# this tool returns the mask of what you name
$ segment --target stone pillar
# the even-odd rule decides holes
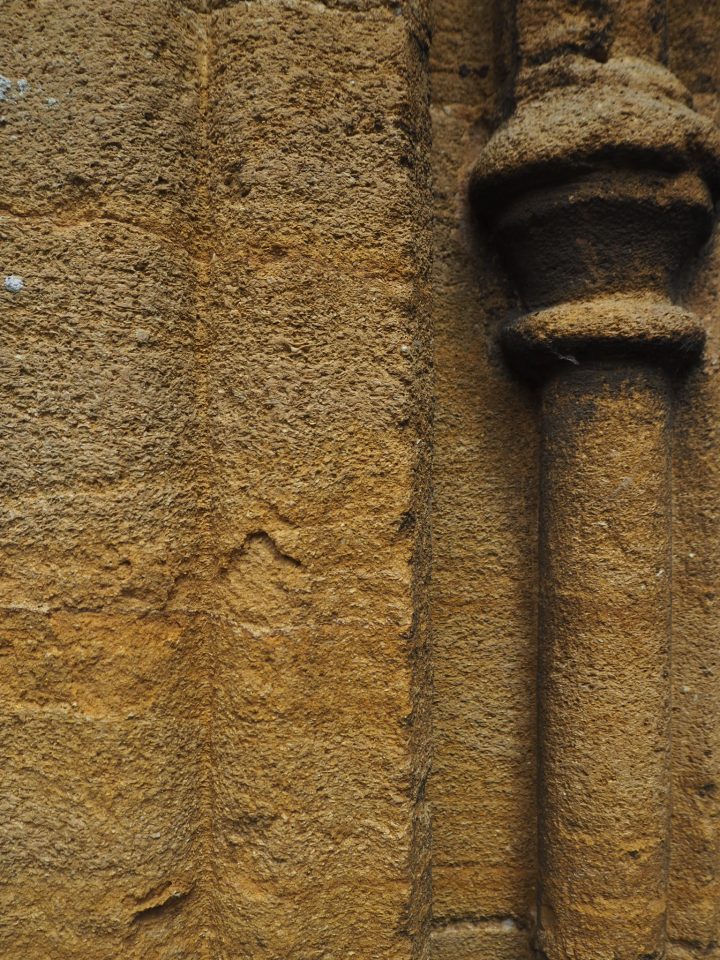
[[[428,808],[424,798],[429,762],[429,647],[426,580],[429,557],[429,456],[427,270],[426,114],[421,25],[383,8],[358,11],[307,4],[234,4],[220,6],[209,18],[208,139],[213,246],[208,285],[208,427],[213,452],[214,546],[218,557],[216,627],[212,641],[212,892],[216,941],[227,958],[310,960],[320,956],[425,960],[429,936]]]
[[[539,679],[539,810],[538,947],[550,960],[614,960],[665,956],[670,796],[670,428],[672,380],[700,355],[705,337],[699,320],[674,302],[683,273],[711,230],[719,151],[715,130],[694,112],[687,93],[660,62],[637,57],[662,57],[663,12],[638,3],[637,15],[572,17],[556,2],[550,29],[540,27],[538,3],[517,2],[518,60],[513,113],[486,146],[472,173],[473,206],[495,237],[523,303],[524,314],[505,325],[502,338],[508,358],[519,374],[540,384],[543,413],[540,526],[541,589]]]
[[[670,576],[669,394],[665,374],[644,366],[604,368],[589,364],[554,376],[544,390],[544,444],[542,460],[542,627],[540,710],[541,723],[540,942],[550,956],[636,957],[663,954],[668,850],[669,780]]]

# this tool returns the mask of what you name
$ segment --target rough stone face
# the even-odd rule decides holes
[[[436,407],[433,594],[435,696],[433,797],[435,952],[441,957],[504,955],[504,946],[533,926],[532,783],[524,800],[519,774],[505,787],[517,813],[512,841],[526,837],[525,880],[499,909],[497,893],[513,874],[509,842],[499,880],[486,861],[472,864],[475,845],[503,844],[503,833],[493,825],[513,822],[492,799],[482,777],[496,784],[514,745],[531,744],[532,730],[511,734],[510,691],[502,689],[504,710],[493,709],[497,680],[480,706],[469,709],[468,700],[479,693],[489,665],[512,663],[518,691],[523,675],[527,681],[518,716],[533,720],[533,565],[519,574],[519,584],[529,587],[528,607],[516,602],[514,625],[492,633],[497,643],[516,644],[516,659],[491,656],[475,639],[495,605],[498,585],[509,581],[493,571],[465,574],[468,556],[476,560],[500,543],[504,559],[517,549],[513,578],[534,560],[533,500],[512,485],[523,475],[533,490],[537,447],[530,429],[536,400],[508,383],[503,392],[484,366],[494,355],[497,326],[510,312],[498,282],[493,250],[473,248],[468,236],[463,169],[478,154],[494,125],[495,99],[508,71],[501,55],[506,30],[495,31],[495,59],[487,53],[487,81],[483,87],[468,51],[479,49],[471,30],[480,23],[490,49],[490,5],[456,14],[456,4],[436,4],[433,87],[436,206],[438,239],[435,283]],[[671,952],[683,956],[716,951],[716,908],[717,842],[714,818],[717,676],[712,653],[713,508],[698,486],[713,482],[715,402],[712,385],[716,363],[714,340],[714,254],[702,264],[688,303],[710,331],[703,369],[694,374],[676,401],[674,477],[673,696],[673,821],[668,913]],[[715,121],[717,113],[708,56],[715,14],[704,4],[670,4],[670,66],[695,94],[695,107]],[[538,61],[566,42],[591,43],[594,19],[619,15],[611,4],[577,5],[577,19],[549,20],[551,30],[538,29],[532,54]],[[611,53],[654,56],[662,49],[633,48],[635,32],[650,5],[627,4]],[[458,329],[470,330],[471,322],[487,337],[474,354],[458,346]],[[503,444],[510,467],[502,482],[493,482],[496,444]],[[476,491],[485,480],[482,495],[462,506],[456,491]],[[495,742],[500,748],[493,759],[471,766]],[[446,271],[445,244],[461,248]],[[488,536],[488,517],[496,517],[501,536]],[[463,405],[455,399],[457,384],[469,383]],[[513,397],[529,400],[529,408],[520,415]],[[505,405],[507,421],[495,416],[499,403]],[[706,544],[707,554],[695,552],[699,543]],[[533,4],[523,4],[525,15],[533,13]],[[510,949],[515,957],[522,949],[514,943]],[[445,877],[459,878],[451,888]],[[458,35],[458,21],[468,26]],[[474,878],[489,878],[486,886]]]
[[[500,355],[496,333],[509,305],[497,264],[472,229],[465,204],[467,167],[491,132],[496,91],[503,74],[501,23],[494,24],[491,3],[436,2],[432,57],[435,244],[433,278],[436,408],[434,437],[433,586],[434,757],[430,790],[433,812],[433,957],[443,960],[489,957],[517,958],[526,955],[535,875],[534,730],[537,563],[537,409],[531,393],[510,375]]]
[[[217,915],[225,950],[253,957],[422,956],[428,904],[423,895],[423,785],[427,775],[426,690],[424,679],[427,499],[427,328],[424,287],[427,256],[425,177],[425,105],[419,51],[404,19],[379,10],[357,15],[307,6],[241,5],[219,11],[211,25],[208,139],[211,177],[213,255],[208,267],[207,304],[212,326],[205,353],[219,586],[213,728],[214,879]]]
[[[702,319],[708,333],[704,363],[685,384],[677,400],[674,431],[673,486],[673,690],[672,767],[673,781],[672,844],[669,895],[669,931],[673,956],[681,960],[702,955],[716,956],[720,939],[720,839],[718,832],[720,759],[718,712],[720,704],[720,671],[716,641],[720,611],[718,591],[719,519],[716,491],[720,482],[720,465],[718,461],[718,421],[720,417],[720,328],[718,314],[720,255],[716,232],[685,298],[688,305]],[[670,3],[670,66],[694,93],[695,106],[717,123],[720,118],[720,73],[717,52],[717,5],[697,2],[685,3]]]
[[[2,527],[3,871],[0,952],[10,958],[425,957],[429,914],[428,815],[423,797],[429,766],[428,600],[429,518],[427,109],[422,15],[410,9],[334,9],[308,3],[213,4],[210,12],[175,3],[75,2],[65,5],[10,3],[2,12],[3,136],[0,203],[3,275],[22,277],[23,289],[3,291]]]
[[[434,0],[432,4],[378,0],[142,0],[5,0],[0,35],[0,619],[0,955],[9,960],[341,960],[519,960],[532,952],[537,873],[535,788],[538,551],[539,397],[511,374],[499,349],[498,328],[517,306],[492,243],[469,215],[468,169],[507,111],[515,32],[508,1]],[[718,253],[711,243],[684,299],[709,332],[703,360],[674,396],[672,506],[672,816],[668,906],[669,953],[678,960],[717,956],[720,939],[718,832],[718,423]],[[516,95],[529,89],[534,69],[561,51],[588,58],[588,73],[602,75],[608,58],[667,57],[701,113],[718,123],[718,10],[705,0],[669,0],[669,33],[653,29],[662,5],[655,0],[525,1]],[[608,592],[603,569],[582,589]]]

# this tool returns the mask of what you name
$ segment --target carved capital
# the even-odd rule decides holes
[[[538,738],[539,861],[536,945],[548,960],[645,960],[666,957],[670,794],[671,503],[670,487],[672,391],[664,369],[682,370],[701,355],[705,337],[700,321],[677,303],[683,275],[712,230],[715,198],[720,190],[720,138],[711,123],[693,110],[689,94],[664,66],[627,54],[662,51],[662,5],[652,0],[590,5],[563,0],[516,0],[519,66],[516,109],[490,140],[472,171],[470,188],[473,207],[492,232],[526,311],[504,324],[503,341],[508,357],[524,376],[543,380],[540,518]],[[631,8],[646,14],[633,23]]]
[[[624,56],[603,63],[577,55],[564,55],[525,72],[519,84],[521,96],[514,113],[490,140],[471,173],[470,193],[474,209],[491,230],[529,314],[507,325],[502,336],[511,359],[531,372],[574,360],[640,358],[678,366],[697,358],[703,347],[701,324],[688,312],[674,306],[681,278],[712,229],[715,197],[720,187],[720,136],[711,122],[694,111],[688,92],[663,65]]]

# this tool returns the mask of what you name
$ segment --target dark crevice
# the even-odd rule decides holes
[[[403,4],[394,0],[383,0],[372,4],[367,8],[363,7],[359,0],[352,2],[341,2],[333,3],[326,0],[300,0],[298,7],[307,4],[320,5],[330,12],[342,14],[354,14],[370,12],[374,10],[386,10],[397,16],[404,13]],[[183,0],[182,6],[195,13],[202,15],[210,16],[225,9],[258,3],[260,0]]]
[[[241,546],[230,551],[225,562],[220,569],[221,574],[225,573],[246,555],[253,546],[257,544],[263,545],[269,549],[275,559],[284,564],[297,568],[302,568],[302,562],[281,549],[271,535],[263,530],[255,530],[246,536]]]
[[[189,896],[192,891],[192,887],[181,890],[168,885],[163,891],[155,896],[154,901],[147,905],[140,907],[133,913],[130,923],[135,924],[147,922],[178,911]]]
[[[673,946],[705,956],[710,955],[714,953],[718,945],[717,941],[713,940],[706,943],[694,939],[674,938],[670,938],[669,943]]]

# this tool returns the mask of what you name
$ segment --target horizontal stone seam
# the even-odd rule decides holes
[[[360,5],[340,4],[335,5],[324,0],[222,0],[209,8],[202,6],[202,0],[195,4],[190,0],[184,0],[180,5],[190,12],[205,17],[211,17],[220,11],[243,6],[248,9],[254,6],[278,6],[285,9],[304,8],[322,8],[329,13],[343,15],[366,15],[375,13],[380,11],[389,12],[395,15],[401,14],[405,19],[414,19],[412,11],[408,11],[400,1],[383,0],[365,8]]]
[[[62,219],[59,208],[46,213],[34,212],[18,212],[10,209],[0,201],[0,227],[11,224],[17,226],[25,224],[52,228],[58,232],[78,230],[94,225],[121,226],[132,230],[184,254],[191,260],[201,263],[208,263],[218,251],[213,242],[212,236],[199,232],[196,239],[191,237],[187,245],[165,230],[144,222],[120,216],[109,211],[99,210],[75,219]],[[311,263],[319,267],[331,268],[335,272],[342,269],[343,275],[360,279],[383,279],[393,281],[411,280],[415,275],[415,264],[410,256],[406,256],[407,264],[404,268],[394,268],[385,261],[369,262],[365,266],[356,262],[343,264],[342,257],[336,256],[324,258],[311,255],[309,245],[299,245],[292,251],[286,250],[283,257],[287,262]],[[266,256],[257,256],[253,262],[253,270],[278,260],[277,256],[271,253]]]
[[[94,225],[121,226],[153,239],[176,250],[180,250],[191,259],[206,261],[209,255],[203,251],[196,252],[177,240],[171,233],[141,220],[123,217],[104,209],[92,210],[80,217],[62,219],[60,210],[56,209],[46,213],[36,212],[17,212],[0,202],[0,226],[11,224],[17,226],[25,224],[49,227],[59,232],[81,229]]]
[[[434,917],[432,922],[433,932],[440,932],[451,928],[466,927],[478,927],[492,925],[502,925],[511,926],[517,930],[527,930],[527,922],[522,918],[513,914],[469,914]]]

